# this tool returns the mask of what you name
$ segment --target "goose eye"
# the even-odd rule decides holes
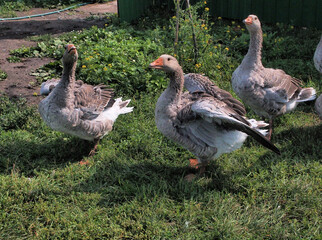
[[[166,60],[170,61],[172,59],[169,58]]]
[[[253,19],[257,20],[259,18],[256,17]]]

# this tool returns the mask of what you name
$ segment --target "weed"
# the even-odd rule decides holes
[[[5,80],[7,77],[7,73],[6,73],[2,70],[0,68],[0,81]]]
[[[9,56],[7,59],[8,62],[13,63],[21,62],[21,58],[20,58],[16,56]]]

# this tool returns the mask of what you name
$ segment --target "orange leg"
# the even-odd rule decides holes
[[[205,162],[199,163],[197,159],[189,159],[190,163],[190,167],[195,169],[199,169],[198,175],[201,176],[205,173],[206,169],[206,167],[208,164],[208,162]],[[196,174],[192,174],[192,173],[185,176],[185,180],[189,182],[190,182],[194,179],[196,178]]]
[[[271,140],[271,138],[273,131],[273,119],[270,119],[269,122],[269,131],[267,137],[268,140]]]
[[[94,142],[94,146],[90,152],[88,156],[91,157],[95,155],[98,144],[100,139],[95,139]]]

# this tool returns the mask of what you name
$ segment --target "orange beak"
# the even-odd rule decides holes
[[[68,53],[72,52],[74,55],[76,52],[76,48],[73,44],[69,44],[68,43],[67,48]]]
[[[151,63],[150,63],[149,67],[152,68],[158,69],[162,69],[163,64],[163,60],[162,58],[158,58],[158,59]]]
[[[252,18],[251,17],[247,17],[243,22],[247,25],[251,25],[252,23]]]

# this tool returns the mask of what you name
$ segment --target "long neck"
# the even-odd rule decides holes
[[[245,57],[244,58],[242,63],[244,63],[252,67],[262,67],[261,54],[262,44],[263,40],[262,31],[260,28],[258,31],[251,31],[250,34],[250,42],[248,51]]]
[[[64,67],[62,76],[61,80],[54,90],[57,97],[57,105],[64,107],[70,108],[70,109],[74,107],[74,97],[75,99],[74,92],[75,80],[76,62],[75,62],[71,64],[64,64]]]
[[[183,72],[181,68],[178,68],[175,72],[169,73],[168,74],[169,79],[170,77],[170,81],[167,89],[169,96],[172,100],[174,102],[179,102],[181,97],[181,94],[183,89],[184,81],[184,77]]]

